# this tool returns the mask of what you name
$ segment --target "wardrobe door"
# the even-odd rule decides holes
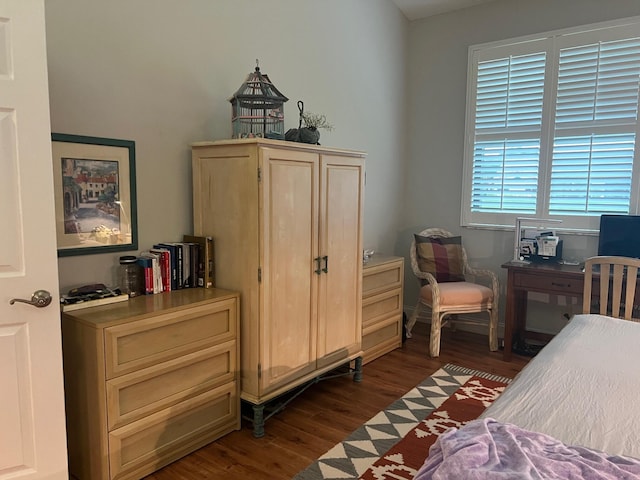
[[[317,284],[319,276],[316,272],[318,252],[318,154],[282,149],[262,148],[261,153],[261,231],[263,235],[262,250],[260,347],[261,351],[261,394],[316,369],[317,307]]]
[[[362,226],[364,171],[364,164],[362,160],[334,155],[321,155],[320,208],[320,254],[322,258],[323,273],[320,277],[318,336],[318,352],[319,366],[353,354],[361,350],[361,299],[362,265]]]

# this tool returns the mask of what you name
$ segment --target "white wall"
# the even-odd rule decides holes
[[[406,181],[404,226],[398,237],[397,252],[407,252],[412,234],[429,226],[439,226],[463,235],[463,241],[469,255],[477,265],[492,269],[500,274],[504,291],[506,272],[499,266],[512,257],[513,232],[464,229],[460,228],[461,185],[468,49],[471,45],[630,16],[640,15],[640,0],[498,0],[494,2],[410,23],[409,56],[408,173]],[[537,299],[557,303],[557,307],[548,307],[543,302],[530,308],[528,325],[533,329],[554,332],[563,326],[562,313],[573,310],[563,304],[564,298],[545,298]],[[597,253],[597,236],[564,236],[565,257],[580,259]],[[405,304],[413,304],[419,289],[407,263]]]
[[[261,69],[290,100],[285,106],[285,128],[298,127],[297,100],[304,100],[306,110],[325,114],[335,126],[333,133],[322,132],[321,144],[368,152],[364,236],[366,246],[390,252],[396,244],[403,204],[405,95],[408,22],[390,0],[261,0],[50,0],[46,2],[47,39],[52,132],[132,140],[136,141],[139,249],[145,249],[159,241],[177,241],[192,230],[190,146],[191,142],[231,138],[229,98],[240,86],[259,58]],[[60,258],[59,265],[61,290],[87,283],[101,282],[111,285],[115,280],[113,273],[120,253]]]
[[[53,132],[135,140],[137,149],[139,237],[140,251],[160,240],[178,240],[192,229],[190,143],[230,137],[230,98],[259,59],[261,68],[290,100],[285,106],[286,128],[298,126],[296,100],[303,99],[308,110],[324,113],[337,128],[333,133],[322,132],[321,144],[368,151],[364,237],[365,247],[406,256],[412,233],[428,226],[441,226],[464,235],[464,243],[475,264],[496,270],[503,281],[507,278],[500,265],[511,257],[512,232],[463,229],[459,227],[467,57],[469,45],[628,16],[640,15],[639,0],[500,0],[409,24],[390,0],[183,0],[179,2],[167,0],[47,0],[46,11],[52,128]],[[59,259],[61,289],[97,281],[111,284],[118,254],[103,254]],[[579,259],[595,253],[596,237],[565,237],[565,255]],[[407,262],[405,305],[413,305],[418,290]],[[530,321],[541,330],[554,331],[562,325],[539,323],[549,312],[541,302],[539,315],[530,315]],[[549,313],[556,321],[569,307],[561,305]]]

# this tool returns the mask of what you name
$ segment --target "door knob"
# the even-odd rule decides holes
[[[45,290],[37,290],[32,294],[31,300],[21,299],[11,299],[9,303],[12,305],[17,302],[24,303],[40,308],[48,306],[51,302],[52,298],[49,292]]]

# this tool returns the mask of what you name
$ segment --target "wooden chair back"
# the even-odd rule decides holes
[[[633,315],[638,272],[640,265],[640,259],[626,257],[608,256],[597,256],[586,259],[585,263],[583,299],[583,313],[592,313],[592,287],[594,276],[599,275],[599,306],[598,313],[628,320],[640,321]],[[599,272],[594,271],[597,264]],[[624,314],[622,314],[622,307],[624,307]]]

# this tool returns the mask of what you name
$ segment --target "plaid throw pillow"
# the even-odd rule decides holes
[[[463,273],[463,260],[461,240],[461,236],[440,238],[434,237],[424,237],[414,233],[416,247],[417,259],[418,265],[421,271],[433,274],[437,282],[448,282],[465,281]],[[423,284],[428,283],[423,280]]]

